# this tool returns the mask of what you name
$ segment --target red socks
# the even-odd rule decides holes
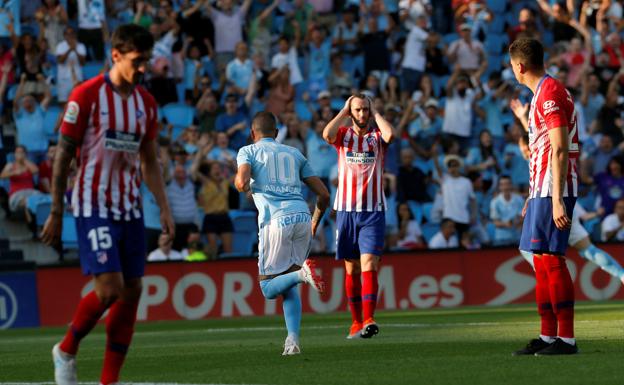
[[[74,315],[74,317],[66,334],[60,345],[61,351],[71,355],[76,355],[79,346],[80,340],[91,331],[107,308],[99,299],[94,291],[91,292],[82,298]]]
[[[551,302],[553,306],[553,310],[558,322],[558,336],[565,338],[574,338],[574,290],[573,283],[564,258],[554,255],[544,254],[542,257],[542,262],[548,277],[548,284]]]
[[[366,321],[374,317],[375,309],[377,301],[378,288],[378,284],[377,271],[366,271],[362,273],[362,294],[363,316],[365,321]]]
[[[107,327],[106,325],[107,339],[104,361],[100,383],[106,385],[118,381],[120,371],[122,366],[132,338],[136,317],[138,302],[124,302],[118,299],[111,307],[107,319]]]
[[[534,255],[533,257],[536,279],[536,301],[538,309],[538,313],[541,319],[541,335],[555,338],[557,335],[557,319],[554,313],[550,297],[548,276],[545,268],[543,264],[542,259]]]
[[[354,275],[346,274],[345,281],[345,289],[349,306],[351,313],[353,322],[363,323],[362,314],[362,304],[360,274]]]

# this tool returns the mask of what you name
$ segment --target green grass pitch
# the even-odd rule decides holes
[[[622,302],[577,304],[576,329],[581,355],[561,357],[512,357],[511,352],[521,347],[538,332],[538,317],[532,306],[516,306],[426,310],[379,313],[377,317],[381,330],[379,335],[369,340],[345,340],[350,320],[348,313],[303,316],[301,341],[302,355],[281,357],[282,345],[286,334],[281,317],[275,317],[145,323],[138,324],[131,349],[122,374],[122,381],[133,383],[156,382],[206,384],[536,384],[624,384],[624,316]],[[0,383],[15,382],[53,382],[53,370],[50,353],[51,346],[60,339],[64,330],[59,328],[0,330]],[[103,325],[99,325],[82,343],[78,359],[79,381],[94,383],[99,379],[105,337]]]

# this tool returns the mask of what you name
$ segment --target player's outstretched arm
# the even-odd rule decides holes
[[[321,179],[315,176],[312,176],[304,179],[304,183],[317,195],[317,199],[315,209],[311,219],[312,225],[312,233],[314,237],[319,223],[323,216],[323,215],[329,204],[330,195],[329,192],[324,184]]]
[[[239,165],[235,179],[235,186],[239,192],[247,192],[250,190],[251,168],[250,164],[245,163],[240,165]]]
[[[323,131],[323,138],[327,143],[333,144],[336,140],[338,134],[338,130],[342,122],[342,120],[350,117],[350,102],[353,97],[352,95],[345,103],[344,107],[341,110],[325,127]]]
[[[553,186],[552,196],[553,212],[553,219],[557,228],[561,230],[570,228],[571,221],[566,212],[563,202],[563,192],[567,173],[568,159],[568,128],[563,126],[548,130],[549,137],[552,150],[551,155]]]
[[[160,216],[162,232],[169,235],[172,240],[175,232],[175,227],[166,195],[165,190],[164,182],[162,178],[162,172],[157,157],[157,148],[155,139],[144,141],[141,148],[141,159],[142,175],[147,186],[154,196],[157,203],[160,209]]]
[[[41,238],[44,243],[50,245],[56,245],[60,240],[62,225],[62,220],[64,209],[64,196],[67,186],[67,181],[71,162],[76,154],[77,144],[75,140],[65,135],[61,135],[54,159],[52,174],[52,180],[51,193],[52,201],[50,213],[45,223],[41,234]]]

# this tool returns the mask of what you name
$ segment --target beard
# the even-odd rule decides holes
[[[365,120],[358,120],[355,118],[352,119],[355,125],[362,129],[366,128],[368,125],[370,118],[368,118]]]

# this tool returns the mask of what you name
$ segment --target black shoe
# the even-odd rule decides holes
[[[550,344],[539,338],[532,340],[527,344],[525,348],[519,350],[512,353],[513,356],[529,355],[533,355],[542,350],[549,347],[555,343]]]
[[[536,356],[549,355],[565,355],[576,354],[578,353],[578,349],[577,345],[571,345],[565,342],[562,339],[558,338],[551,345],[546,348],[535,353]]]
[[[373,321],[372,322],[365,324],[364,327],[361,332],[361,337],[364,338],[370,338],[379,333],[379,328],[377,324]]]

